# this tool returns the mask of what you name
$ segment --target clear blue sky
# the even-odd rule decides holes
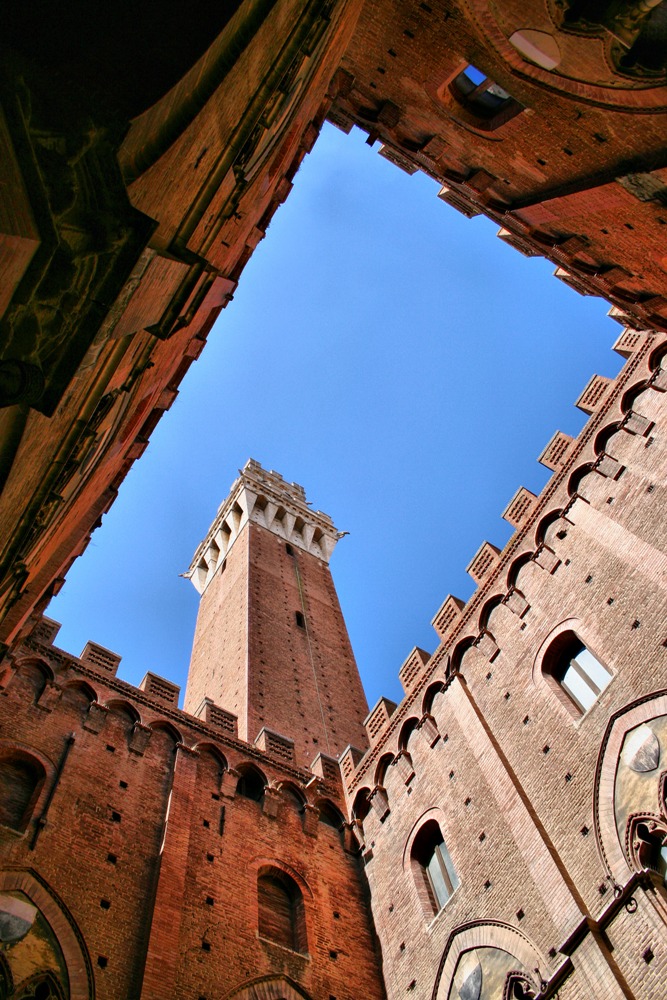
[[[474,587],[464,569],[484,538],[502,547],[512,531],[499,516],[519,484],[539,493],[549,475],[535,460],[556,428],[576,435],[586,419],[572,404],[592,374],[616,375],[622,361],[610,348],[622,328],[606,317],[607,302],[582,297],[552,277],[553,265],[539,258],[526,259],[494,237],[497,226],[482,217],[469,221],[437,198],[438,186],[422,174],[406,175],[367,146],[359,130],[347,137],[327,124],[297,176],[294,190],[244,272],[234,300],[217,322],[202,357],[187,373],[179,396],[122,487],[119,498],[47,613],[64,624],[56,643],[77,655],[89,638],[123,655],[119,676],[136,684],[148,669],[184,686],[198,601],[193,585],[180,578],[241,466],[249,456],[305,486],[309,499],[349,533],[333,553],[332,569],[370,705],[382,694],[399,700],[398,668],[415,644],[433,651],[437,639],[429,622],[448,593],[468,599]]]

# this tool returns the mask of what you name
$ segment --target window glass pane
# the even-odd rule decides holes
[[[438,855],[438,849],[436,849],[426,868],[427,873],[435,896],[438,909],[442,908],[449,897],[450,893],[445,878],[445,870]]]
[[[610,681],[612,676],[609,672],[595,657],[586,647],[584,647],[575,657],[576,661],[587,675],[600,690],[604,689]]]
[[[667,844],[663,844],[660,850],[658,869],[660,873],[663,877],[663,881],[667,886]]]
[[[594,704],[596,698],[596,694],[583,677],[570,665],[566,670],[561,683],[563,688],[573,699],[579,706],[584,713]]]
[[[493,83],[487,88],[487,93],[504,101],[510,99],[510,94],[497,84]]]
[[[444,865],[451,887],[451,892],[459,886],[459,880],[454,868],[451,858],[444,842],[442,842],[435,850],[440,853],[441,860]]]

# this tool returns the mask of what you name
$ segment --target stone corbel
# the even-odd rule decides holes
[[[363,849],[365,841],[364,840],[363,829],[361,825],[357,820],[343,825],[343,843],[344,849],[347,853],[356,855]]]
[[[280,805],[282,798],[280,791],[272,786],[267,786],[264,791],[263,807],[263,811],[265,815],[271,818],[276,818],[278,814]]]
[[[310,836],[317,837],[319,825],[319,809],[308,803],[304,805],[303,812],[303,828],[305,833]]]
[[[390,811],[387,793],[383,786],[376,785],[369,795],[369,800],[371,805],[379,817],[380,821],[384,820]]]
[[[239,772],[233,768],[223,771],[220,784],[220,793],[223,797],[230,798],[234,798],[239,780],[241,776]]]
[[[499,648],[490,633],[483,631],[478,638],[476,642],[477,647],[484,657],[491,661],[499,654]]]
[[[505,603],[509,609],[511,611],[520,618],[524,616],[528,610],[530,606],[525,596],[516,589],[511,589],[506,598]]]
[[[430,748],[434,747],[440,737],[437,725],[433,716],[429,713],[425,713],[418,724],[417,728]]]
[[[647,435],[653,424],[648,418],[636,412],[631,410],[626,417],[623,423],[622,428],[630,433],[641,437]]]
[[[7,691],[17,673],[17,668],[15,663],[10,660],[4,670],[0,679],[0,694],[6,694]]]
[[[413,779],[415,772],[411,760],[404,750],[399,752],[392,762],[392,766],[396,767],[397,771],[406,785]]]
[[[595,467],[598,473],[607,478],[616,479],[624,467],[614,458],[610,455],[604,453],[598,460]]]
[[[538,550],[535,556],[535,563],[550,574],[554,572],[560,563],[560,560],[554,552],[545,546],[541,546]]]
[[[40,695],[36,703],[39,708],[46,712],[50,712],[54,709],[61,697],[62,693],[62,689],[51,683],[47,683]]]
[[[90,704],[87,716],[83,723],[83,728],[96,734],[100,732],[104,725],[107,717],[108,709],[95,701]]]
[[[151,736],[152,732],[151,728],[135,721],[129,740],[129,750],[134,753],[141,756],[144,754]]]

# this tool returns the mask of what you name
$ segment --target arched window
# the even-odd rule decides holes
[[[421,827],[414,840],[411,851],[412,868],[419,896],[426,915],[430,917],[436,915],[443,907],[460,883],[438,824],[436,820],[429,820]]]
[[[30,819],[45,777],[44,767],[36,759],[26,754],[15,752],[0,757],[0,824],[20,832],[24,831]]]
[[[263,800],[266,781],[264,777],[259,770],[250,765],[238,767],[241,775],[238,781],[236,791],[238,795],[260,803]]]
[[[322,800],[318,802],[319,812],[319,821],[324,824],[333,828],[339,832],[345,823],[343,816],[334,804],[326,800]]]
[[[544,658],[542,670],[546,677],[551,679],[552,685],[565,705],[576,716],[582,715],[589,710],[612,679],[612,674],[594,655],[585,645],[574,632],[569,631],[560,635],[549,648]]]
[[[291,950],[303,953],[307,953],[307,943],[303,897],[295,880],[278,868],[263,868],[258,877],[258,928],[260,937],[267,939]]]
[[[19,988],[20,992],[16,993],[18,1000],[63,1000],[65,995],[60,985],[50,973],[33,977]]]
[[[370,793],[370,789],[366,788],[362,788],[357,793],[354,800],[352,808],[352,815],[354,819],[360,822],[364,821],[370,811],[371,805],[369,797]]]

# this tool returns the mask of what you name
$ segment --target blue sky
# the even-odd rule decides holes
[[[438,184],[420,174],[409,177],[369,148],[358,130],[347,137],[328,124],[296,177],[295,188],[244,272],[237,293],[214,327],[203,355],[186,376],[178,399],[155,431],[147,451],[128,476],[117,501],[46,613],[64,623],[56,643],[77,655],[89,638],[123,655],[119,675],[136,685],[148,669],[184,686],[199,596],[181,577],[238,471],[249,456],[305,486],[309,499],[347,532],[330,563],[371,707],[381,694],[399,700],[398,668],[415,644],[432,651],[437,643],[430,621],[448,592],[467,599],[474,587],[464,568],[485,538],[502,548],[512,532],[499,515],[520,484],[539,493],[550,475],[535,461],[556,428],[576,435],[586,419],[572,404],[593,373],[615,376],[622,361],[610,348],[622,329],[606,316],[607,302],[582,297],[551,276],[555,266],[539,258],[526,259],[494,236],[498,226],[481,217],[469,221],[437,198]]]

